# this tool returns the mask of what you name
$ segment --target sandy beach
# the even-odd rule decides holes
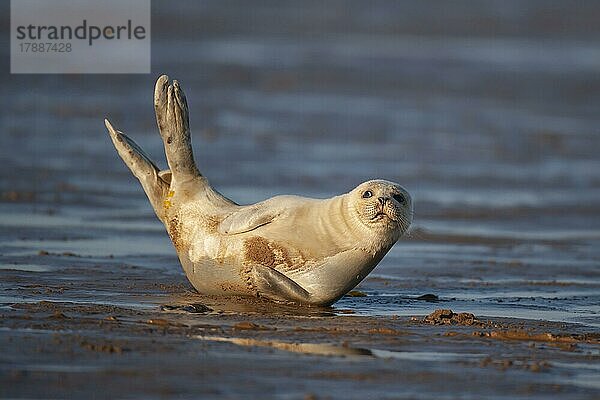
[[[6,62],[0,68],[0,162],[0,398],[72,398],[483,399],[597,399],[600,395],[600,128],[600,6],[593,2],[571,3],[523,1],[468,3],[327,2],[279,2],[248,6],[243,2],[179,2],[176,7],[157,0],[152,7],[152,75],[10,75]],[[219,191],[245,205],[279,194],[296,194],[324,198],[348,191],[362,181],[378,177],[398,182],[411,192],[415,205],[413,226],[364,282],[330,308],[290,307],[256,299],[206,297],[198,294],[186,280],[172,245],[139,186],[114,151],[102,122],[105,116],[130,135],[164,167],[161,141],[155,125],[152,104],[153,83],[162,72],[182,82],[188,97],[195,155],[200,168]],[[0,38],[4,60],[10,56],[7,33]],[[0,20],[1,32],[9,32],[9,20]]]

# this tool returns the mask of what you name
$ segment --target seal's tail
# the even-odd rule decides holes
[[[189,114],[187,102],[185,95],[177,80],[170,84],[168,76],[162,74],[156,82],[154,96],[154,103],[157,122],[160,133],[164,143],[166,156],[172,176],[172,187],[184,184],[191,184],[195,185],[202,184],[203,179],[197,179],[202,177],[195,163],[191,143],[189,123]]]
[[[114,145],[118,153],[125,163],[140,182],[155,212],[159,219],[163,220],[164,216],[163,200],[168,193],[170,181],[169,174],[160,171],[152,161],[134,141],[123,133],[114,129],[108,120],[105,119],[105,124]]]

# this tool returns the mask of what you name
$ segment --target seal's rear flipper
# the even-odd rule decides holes
[[[161,173],[151,160],[133,140],[121,132],[114,129],[108,120],[105,119],[105,125],[109,133],[113,143],[118,153],[125,163],[140,182],[149,199],[152,206],[159,219],[163,220],[164,214],[163,201],[169,190],[169,182],[160,175],[167,175],[166,171]]]
[[[169,76],[163,75],[156,81],[154,96],[154,103],[157,122],[160,133],[164,143],[165,151],[169,167],[172,173],[173,185],[193,181],[197,184],[200,174],[194,160],[191,142],[189,123],[189,112],[186,97],[177,80],[169,85]]]
[[[264,296],[271,299],[304,303],[310,303],[310,294],[294,281],[277,271],[271,268],[260,265],[255,265],[252,269],[252,276],[254,285],[257,290],[259,295]]]

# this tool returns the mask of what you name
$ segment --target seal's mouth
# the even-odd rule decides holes
[[[383,208],[381,209],[379,209],[376,213],[371,219],[374,223],[375,222],[381,221],[385,219],[394,220],[390,215],[383,210]]]
[[[370,219],[374,220],[378,220],[386,217],[389,218],[389,217],[386,213],[382,211],[378,211],[373,218]]]

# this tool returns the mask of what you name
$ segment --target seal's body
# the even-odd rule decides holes
[[[158,217],[165,225],[189,280],[200,293],[220,295],[245,295],[262,296],[275,300],[324,305],[333,303],[359,283],[378,263],[409,226],[412,219],[412,203],[409,194],[397,184],[381,180],[368,181],[346,194],[327,199],[313,199],[296,196],[278,196],[252,205],[240,206],[214,190],[197,169],[192,153],[186,100],[177,81],[170,85],[168,77],[162,75],[157,82],[155,92],[155,110],[170,170],[161,172],[132,140],[105,122],[117,151],[141,183]]]

